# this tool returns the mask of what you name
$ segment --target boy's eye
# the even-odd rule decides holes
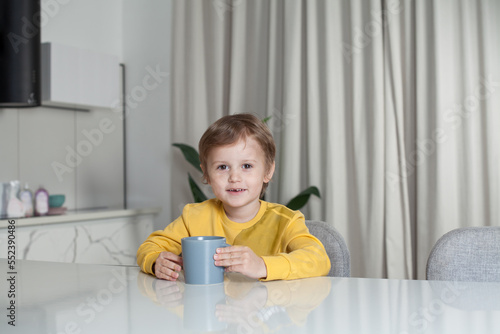
[[[228,169],[228,166],[226,165],[221,165],[216,168],[219,170],[224,170]]]
[[[248,164],[243,164],[243,166],[241,166],[245,169],[249,169],[252,168],[252,165]]]

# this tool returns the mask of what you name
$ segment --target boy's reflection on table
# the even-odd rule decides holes
[[[226,326],[218,331],[234,328],[247,330],[244,332],[258,333],[274,332],[289,326],[301,326],[305,323],[310,312],[314,310],[330,294],[331,284],[331,279],[327,277],[320,277],[295,280],[263,282],[251,279],[239,274],[227,273],[223,284],[203,286],[185,284],[181,276],[178,282],[161,280],[141,272],[137,277],[139,290],[156,304],[166,308],[171,312],[184,319],[185,327],[198,318],[197,324],[204,323],[199,318],[203,316],[212,316]],[[207,321],[205,330],[212,330],[213,321]]]

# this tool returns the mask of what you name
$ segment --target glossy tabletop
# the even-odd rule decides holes
[[[247,279],[240,275],[226,275],[224,284],[205,286],[186,285],[182,281],[172,282],[158,280],[134,267],[56,263],[16,260],[15,274],[10,274],[6,259],[0,259],[0,268],[4,274],[0,283],[0,333],[203,333],[208,332],[231,333],[443,333],[500,333],[500,283],[474,283],[323,277],[290,281],[263,282]],[[7,323],[15,319],[15,327]]]

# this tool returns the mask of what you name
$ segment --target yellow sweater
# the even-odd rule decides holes
[[[282,205],[261,201],[261,206],[256,216],[251,220],[245,223],[237,223],[228,219],[225,213],[221,202],[216,199],[211,199],[202,203],[186,205],[181,216],[171,223],[164,230],[154,231],[139,248],[137,254],[137,262],[142,271],[153,275],[152,266],[161,252],[168,251],[177,254],[181,254],[181,241],[182,237],[212,235],[225,237],[228,244],[249,246],[258,256],[263,258],[267,268],[267,280],[288,279],[294,279],[326,275],[330,269],[330,261],[323,246],[319,240],[310,234],[305,224],[304,217],[300,211],[293,211]]]

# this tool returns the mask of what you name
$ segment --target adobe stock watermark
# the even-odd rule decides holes
[[[234,10],[235,8],[243,3],[243,0],[212,0],[212,4],[219,18],[223,21],[226,12],[230,12]]]
[[[81,303],[76,307],[75,312],[78,318],[73,321],[68,321],[58,333],[64,333],[68,334],[73,333],[80,333],[85,332],[82,327],[89,324],[95,320],[106,308],[113,300],[115,296],[123,292],[128,287],[128,282],[137,277],[134,275],[127,275],[126,270],[120,271],[115,268],[112,272],[113,277],[108,282],[107,286],[104,288],[99,290],[95,295],[87,297],[84,302]]]
[[[362,50],[371,44],[374,38],[383,34],[383,28],[390,23],[390,18],[389,14],[394,16],[400,14],[402,10],[400,1],[396,0],[389,3],[387,9],[379,10],[372,10],[371,15],[372,19],[363,26],[362,29],[358,27],[354,27],[353,32],[352,40],[350,43],[342,42],[342,53],[347,62],[351,63],[354,55],[360,54]]]
[[[66,149],[65,164],[58,161],[52,161],[51,166],[59,181],[59,182],[63,182],[63,176],[67,173],[71,173],[78,166],[82,163],[84,157],[88,156],[93,152],[94,148],[99,146],[103,143],[105,135],[113,132],[116,128],[116,126],[110,118],[104,118],[100,120],[98,127],[90,130],[82,129],[82,134],[87,139],[83,139],[78,142],[75,148],[71,147],[70,145],[66,145]]]
[[[440,315],[441,315],[445,312],[447,305],[454,304],[466,288],[466,286],[457,281],[443,281],[443,287],[440,292],[438,297],[434,298],[425,306],[410,314],[408,320],[408,324],[412,330],[404,330],[399,332],[399,334],[407,334],[417,332],[425,332],[429,327],[429,325],[436,321]]]
[[[266,291],[265,294],[268,300],[257,298],[251,298],[243,305],[234,305],[239,310],[245,310],[241,314],[235,315],[237,322],[237,328],[236,332],[239,334],[246,334],[262,332],[262,328],[266,321],[267,321],[274,315],[279,313],[286,314],[286,309],[282,306],[286,301],[287,299],[281,290],[272,290],[271,295],[268,295],[269,291],[264,285],[260,284],[256,286],[248,293],[259,296],[259,290]],[[264,307],[267,304],[273,305],[269,307]]]
[[[402,181],[414,174],[417,167],[425,163],[427,159],[435,153],[439,145],[449,141],[449,134],[458,129],[464,121],[470,118],[473,114],[479,110],[481,102],[487,100],[497,91],[500,86],[500,81],[495,81],[491,74],[487,77],[480,77],[479,82],[473,90],[471,94],[467,95],[463,101],[446,109],[442,117],[441,122],[442,126],[437,127],[431,134],[429,138],[416,141],[416,148],[402,160],[400,162],[400,172],[396,173],[388,171],[385,174],[386,183],[394,190]]]
[[[72,173],[84,160],[84,158],[89,156],[93,153],[94,149],[102,145],[107,136],[116,130],[117,126],[111,118],[104,117],[99,122],[97,127],[89,130],[85,129],[81,132],[84,138],[79,141],[74,147],[67,144],[65,148],[66,152],[64,161],[52,161],[51,166],[59,182],[64,182],[64,174]],[[145,69],[146,73],[143,78],[140,85],[134,86],[124,98],[125,100],[126,110],[124,114],[117,116],[121,122],[130,112],[130,110],[137,108],[141,102],[147,98],[150,92],[158,88],[170,74],[161,70],[159,64],[155,67],[147,66]],[[122,112],[121,108],[123,101],[119,99],[110,104],[113,112]]]
[[[11,31],[6,35],[15,53],[19,52],[21,46],[30,42],[28,41],[39,34],[42,27],[43,27],[53,18],[59,13],[61,6],[66,5],[73,0],[49,0],[47,1],[42,1],[41,6],[41,10],[33,15],[33,17],[27,17],[23,16],[21,19],[22,26],[21,31],[21,36]]]
[[[122,97],[125,100],[119,99],[115,100],[111,105],[111,108],[115,111],[121,111],[121,107],[125,101],[126,110],[126,114],[120,116],[121,120],[129,114],[131,110],[136,109],[139,105],[142,102],[149,96],[150,92],[155,90],[169,77],[170,73],[166,72],[161,69],[158,63],[154,68],[149,65],[145,67],[146,74],[142,78],[141,84],[135,85],[126,96]]]
[[[244,316],[240,315],[236,316],[238,321],[237,331],[236,332],[240,334],[259,333],[263,332],[262,328],[268,328],[265,323],[269,324],[270,319],[274,317],[273,324],[277,325],[278,319],[290,319],[286,308],[291,306],[289,300],[295,300],[289,296],[299,291],[303,286],[301,280],[289,280],[291,281],[272,282],[280,286],[280,288],[270,289],[261,284],[253,288],[248,294],[258,295],[257,289],[266,289],[266,298],[264,300],[251,298],[245,307],[238,306],[238,310],[246,308],[249,312]],[[321,284],[315,286],[321,288]]]

